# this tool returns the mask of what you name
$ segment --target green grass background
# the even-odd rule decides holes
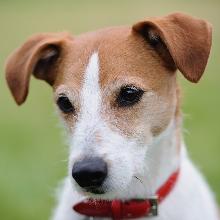
[[[57,184],[66,173],[66,167],[67,149],[64,136],[53,106],[51,89],[43,81],[32,80],[28,100],[23,106],[17,107],[12,99],[4,79],[4,62],[9,53],[23,42],[30,35],[37,32],[60,31],[68,30],[74,34],[114,25],[131,24],[147,16],[163,15],[176,11],[181,11],[207,19],[213,24],[214,30],[213,46],[208,66],[205,74],[200,83],[196,85],[185,81],[182,76],[179,77],[183,88],[184,99],[183,103],[184,117],[185,139],[192,158],[199,167],[205,174],[220,203],[220,134],[219,130],[220,124],[220,66],[220,0],[203,0],[173,0],[167,1],[159,0],[155,1],[141,0],[116,0],[106,1],[96,0],[90,1],[80,0],[53,1],[13,0],[0,0],[0,124],[0,220],[35,220],[48,219],[54,204],[54,194]]]

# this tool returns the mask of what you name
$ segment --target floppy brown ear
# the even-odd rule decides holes
[[[202,75],[205,69],[208,59],[210,51],[212,38],[212,29],[210,24],[204,20],[198,19],[188,15],[180,13],[175,13],[169,15],[165,17],[159,17],[148,19],[144,21],[139,22],[132,27],[133,31],[140,34],[149,41],[151,45],[155,48],[164,59],[172,64],[181,71],[185,78],[192,82],[198,82]]]
[[[55,65],[61,55],[64,45],[67,41],[71,39],[70,35],[66,33],[44,33],[42,34],[38,34],[31,37],[19,48],[8,58],[6,65],[6,78],[8,85],[15,100],[19,105],[24,102],[28,94],[29,82],[32,73],[36,78],[43,79],[51,85],[53,85],[56,76]]]

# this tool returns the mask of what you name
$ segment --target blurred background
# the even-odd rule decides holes
[[[108,26],[130,24],[149,16],[164,15],[176,11],[182,11],[206,19],[212,23],[214,28],[213,46],[209,63],[204,76],[198,85],[187,83],[179,73],[179,79],[183,89],[184,135],[191,156],[199,168],[206,176],[220,203],[220,118],[220,67],[219,63],[220,51],[220,0],[192,0],[188,1],[180,0],[158,1],[138,0],[115,0],[107,1],[95,0],[91,1],[81,0],[66,0],[60,1],[40,0],[36,1],[30,0],[0,0],[0,79],[0,98],[1,102],[0,113],[0,218],[6,220],[30,220],[48,219],[55,204],[55,190],[60,180],[66,175],[67,155],[67,149],[64,135],[54,109],[51,88],[41,81],[31,80],[29,97],[23,106],[17,107],[12,98],[6,85],[4,77],[4,64],[7,56],[30,35],[37,32],[68,31],[76,35],[80,33]]]

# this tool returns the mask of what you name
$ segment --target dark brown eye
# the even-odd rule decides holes
[[[139,102],[144,92],[143,90],[138,88],[134,86],[124,86],[126,87],[122,87],[117,98],[117,102],[120,108],[121,107],[131,106]]]
[[[61,111],[65,113],[69,113],[74,112],[74,108],[70,101],[68,97],[64,95],[62,95],[58,98],[57,103],[57,104]]]

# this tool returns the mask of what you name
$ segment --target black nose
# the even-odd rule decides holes
[[[84,188],[97,188],[101,186],[105,179],[107,175],[107,166],[106,162],[102,159],[97,157],[93,158],[87,158],[75,163],[72,170],[72,176],[79,185],[80,186]]]

